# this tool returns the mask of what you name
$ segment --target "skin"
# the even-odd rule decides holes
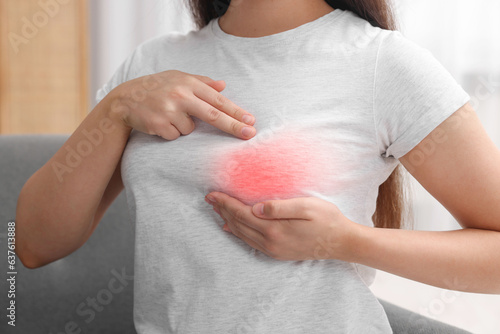
[[[316,19],[335,10],[323,0],[232,0],[228,9],[225,14],[220,17],[219,22],[220,28],[225,32],[229,34],[241,37],[260,37],[269,35],[292,29]]]
[[[265,201],[250,207],[222,192],[210,192],[205,199],[225,222],[224,228],[254,248],[273,258],[286,261],[316,259],[335,259],[362,264],[413,280],[446,289],[477,293],[500,294],[500,168],[500,151],[488,136],[471,105],[467,103],[441,124],[413,149],[399,160],[416,180],[453,215],[463,229],[452,231],[424,231],[383,229],[364,226],[346,218],[334,204],[318,198],[310,197]],[[228,33],[244,37],[255,37],[287,30],[301,22],[297,17],[311,18],[304,13],[312,13],[312,1],[293,1],[294,6],[287,6],[291,1],[252,0],[237,2],[226,14],[221,28]],[[321,7],[320,1],[316,1],[317,8]]]

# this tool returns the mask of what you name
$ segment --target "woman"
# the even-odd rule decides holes
[[[175,33],[150,40],[138,47],[97,95],[99,103],[61,149],[27,181],[18,199],[18,256],[25,265],[33,269],[70,254],[87,240],[113,200],[125,188],[131,215],[136,224],[134,320],[138,333],[392,333],[385,311],[369,289],[376,268],[425,283],[456,290],[487,293],[500,293],[499,235],[500,154],[483,129],[469,103],[470,98],[430,53],[396,33],[385,1],[326,2],[322,0],[234,1],[221,11],[220,2],[193,0],[191,4],[200,29],[183,35]],[[399,162],[453,214],[465,229],[459,231],[435,232],[399,230],[403,215],[397,170]],[[92,151],[85,150],[88,142],[96,143]],[[201,199],[206,195],[215,212]],[[81,152],[78,165],[75,160],[73,152]],[[222,224],[232,233],[222,233]]]

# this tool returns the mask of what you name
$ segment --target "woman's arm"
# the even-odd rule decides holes
[[[443,288],[478,293],[500,293],[500,152],[487,134],[470,104],[466,104],[427,136],[421,143],[399,160],[429,193],[430,193],[451,213],[464,229],[462,230],[437,232],[427,231],[395,230],[360,226],[353,249],[358,249],[353,255],[353,261],[392,273],[407,278]]]
[[[356,262],[400,276],[427,284],[442,288],[467,292],[496,294],[500,294],[500,232],[467,228],[462,230],[448,231],[422,231],[370,228],[359,225],[364,231],[358,234],[356,245],[360,248],[352,262]]]
[[[107,208],[123,189],[119,162],[131,130],[112,115],[111,109],[112,93],[95,107],[65,143],[48,162],[30,177],[23,187],[18,198],[16,213],[16,253],[24,265],[29,268],[39,267],[63,257],[78,249],[89,237]]]

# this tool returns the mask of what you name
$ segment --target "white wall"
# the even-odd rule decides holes
[[[500,0],[395,0],[401,25],[401,29],[405,36],[431,51],[473,98],[476,111],[489,134],[500,148]],[[92,106],[96,90],[106,82],[121,63],[138,44],[151,37],[173,30],[185,32],[195,28],[182,4],[182,0],[91,0],[92,69],[91,78]],[[500,296],[451,292],[415,282],[382,272],[380,272],[372,288],[376,295],[414,311],[466,329],[474,333],[500,333]],[[426,230],[441,230],[458,229],[459,225],[447,211],[418,184],[414,181],[415,196],[414,200],[416,228]]]
[[[89,0],[90,4],[91,68],[91,107],[95,106],[95,94],[100,87],[109,80],[117,68],[138,45],[148,39],[164,33],[172,31],[186,32],[194,28],[187,9],[184,5],[184,0],[99,0]]]

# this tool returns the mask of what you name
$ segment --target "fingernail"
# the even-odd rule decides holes
[[[254,133],[254,128],[250,127],[244,127],[242,130],[242,135],[246,137],[251,137]]]
[[[207,195],[205,198],[206,201],[210,204],[212,204],[216,202],[214,197],[210,195]]]
[[[260,215],[264,215],[264,205],[263,203],[259,203],[255,205],[254,210],[255,213]]]
[[[254,120],[256,119],[252,116],[248,115],[244,115],[242,118],[242,121],[247,124],[252,125]]]
[[[227,232],[232,233],[231,231],[227,226],[227,225],[226,223],[223,227],[223,230]]]

